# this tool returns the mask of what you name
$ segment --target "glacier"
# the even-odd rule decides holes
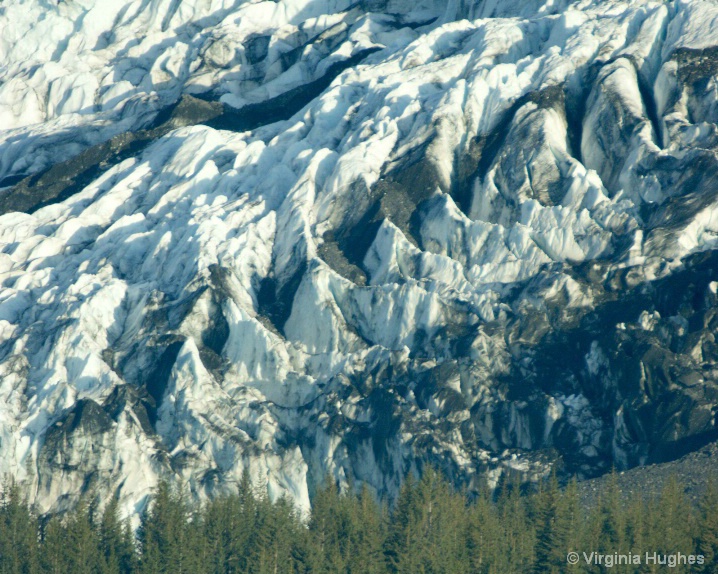
[[[233,490],[246,471],[274,497],[289,495],[305,513],[315,490],[328,476],[347,487],[364,483],[380,496],[394,497],[405,474],[431,463],[471,489],[513,471],[530,480],[556,470],[586,477],[678,456],[716,438],[718,201],[718,2],[711,0],[450,0],[120,0],[5,0],[0,11],[0,472],[22,481],[41,513],[65,511],[87,493],[119,495],[125,515],[137,515],[161,477],[182,485],[199,498]]]

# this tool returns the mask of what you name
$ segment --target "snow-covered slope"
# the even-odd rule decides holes
[[[706,0],[645,1],[345,0],[122,0],[6,0],[0,8],[0,380],[0,471],[24,480],[42,511],[62,510],[86,491],[120,492],[126,513],[139,510],[160,475],[184,483],[199,497],[232,488],[246,469],[275,496],[288,493],[305,509],[315,487],[327,475],[393,496],[405,472],[432,462],[467,484],[513,467],[529,478],[557,467],[584,476],[676,456],[715,436],[718,197],[718,3]]]

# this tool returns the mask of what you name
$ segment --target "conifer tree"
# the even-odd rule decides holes
[[[492,499],[492,494],[486,485],[482,489],[475,501],[469,508],[465,533],[466,539],[466,549],[468,556],[468,570],[477,574],[493,574],[511,572],[507,556],[506,535],[497,512],[497,508]]]
[[[144,511],[139,531],[139,541],[141,554],[140,573],[145,574],[160,574],[166,571],[163,566],[164,548],[167,544],[166,539],[168,508],[170,501],[169,486],[162,481],[158,486],[153,498]]]
[[[453,489],[443,475],[431,467],[425,472],[419,485],[422,505],[427,512],[423,516],[421,532],[425,535],[424,548],[424,569],[429,572],[464,573],[469,563],[464,543],[466,523],[466,505],[465,496]]]
[[[385,571],[385,566],[382,551],[382,546],[384,535],[384,522],[385,518],[383,510],[377,502],[365,483],[361,489],[358,497],[353,496],[354,502],[352,519],[355,526],[354,531],[355,538],[352,545],[352,554],[350,558],[348,572],[352,574],[379,574]]]
[[[99,526],[100,560],[100,571],[104,574],[130,574],[134,566],[134,549],[132,535],[129,523],[120,521],[118,499],[114,496],[107,505],[102,515]]]
[[[207,550],[207,571],[212,574],[221,574],[236,571],[230,559],[230,551],[234,516],[239,515],[238,495],[229,496],[215,499],[209,502],[203,510],[203,517],[202,521]]]
[[[193,574],[200,565],[196,565],[196,549],[192,545],[193,540],[190,535],[193,528],[190,522],[192,516],[188,503],[181,492],[174,493],[166,482],[161,482],[158,486],[155,496],[142,521],[140,530],[141,560],[140,571],[144,574],[161,574],[167,572],[175,574]]]
[[[231,568],[230,572],[246,572],[250,545],[256,529],[258,509],[259,504],[248,471],[243,473],[238,492],[237,501],[239,512],[236,516],[230,517],[229,526],[229,554],[228,558]]]
[[[504,487],[498,501],[500,519],[506,532],[507,556],[510,566],[514,572],[530,572],[534,564],[535,530],[529,519],[526,501],[521,494],[521,487],[517,475]]]
[[[417,546],[421,538],[418,528],[419,502],[417,498],[418,491],[415,479],[411,473],[406,476],[393,510],[385,544],[385,553],[388,570],[393,573],[404,572],[419,572],[420,559]]]
[[[574,477],[566,486],[560,501],[563,520],[562,527],[565,533],[561,536],[562,546],[558,546],[553,549],[553,562],[554,566],[565,562],[568,552],[573,552],[581,550],[581,530],[585,520],[586,511],[583,507],[580,501],[577,482]],[[578,573],[582,571],[582,566],[577,564],[573,565],[566,564],[565,568],[565,572],[570,573]]]
[[[647,542],[650,547],[649,550],[668,555],[681,553],[685,555],[690,554],[694,547],[691,532],[693,528],[693,518],[692,507],[686,498],[684,491],[675,478],[671,477],[663,489],[657,503],[652,504],[653,510],[651,514],[651,525]],[[657,571],[661,568],[653,568],[652,571]]]
[[[38,526],[36,517],[31,513],[18,485],[11,479],[2,491],[0,498],[0,574],[33,574],[38,571],[38,551],[37,538]]]
[[[554,477],[532,495],[522,495],[517,480],[502,489],[497,502],[487,488],[471,503],[434,469],[427,468],[419,482],[409,476],[391,513],[384,511],[365,486],[358,496],[353,490],[340,494],[332,481],[316,495],[310,522],[304,525],[288,498],[271,502],[266,494],[257,494],[245,476],[237,494],[219,497],[205,505],[190,505],[183,495],[162,483],[141,522],[138,546],[128,523],[119,521],[117,500],[111,500],[100,515],[85,500],[63,518],[56,516],[45,521],[41,529],[17,487],[11,484],[0,496],[0,574],[49,574],[95,572],[111,574],[183,572],[222,574],[370,574],[391,573],[450,574],[467,572],[486,574],[604,572],[607,567],[582,563],[573,567],[564,563],[567,551],[594,551],[604,554],[655,551],[659,554],[703,554],[707,560],[702,572],[713,572],[718,546],[718,491],[710,485],[695,515],[678,482],[669,481],[659,499],[625,504],[614,476],[588,516],[579,504],[575,481],[562,490]],[[662,571],[662,563],[637,565],[615,565],[610,572],[635,574]]]
[[[93,509],[88,501],[82,500],[64,521],[65,538],[67,546],[66,557],[67,571],[79,574],[94,574],[101,570],[100,550],[99,537],[93,522]]]
[[[64,574],[69,571],[67,563],[67,548],[66,533],[60,517],[56,516],[46,522],[42,529],[42,542],[40,550],[40,559],[41,571],[46,574]]]
[[[604,553],[609,553],[620,552],[624,553],[628,551],[626,535],[626,516],[624,504],[621,497],[621,492],[619,487],[617,474],[614,469],[610,475],[607,489],[599,504],[599,512],[601,523],[601,530],[598,548]]]
[[[346,527],[347,518],[345,510],[346,506],[341,499],[337,486],[331,477],[326,477],[324,487],[319,489],[314,497],[311,517],[309,524],[309,531],[314,544],[311,553],[311,561],[315,572],[322,573],[345,572],[347,567],[347,553],[346,540],[341,540]]]
[[[272,504],[267,496],[263,496],[258,505],[256,528],[256,534],[251,542],[247,571],[251,574],[290,574],[294,569],[294,552],[296,515],[291,502],[285,498],[279,499],[276,503]]]
[[[536,530],[536,553],[534,568],[535,573],[555,574],[563,571],[567,568],[566,559],[566,553],[576,547],[572,546],[576,541],[572,534],[578,526],[577,507],[577,496],[575,490],[575,485],[571,486],[571,490],[562,492],[554,472],[547,484],[543,486],[533,498],[534,523]]]
[[[201,514],[201,521],[203,533],[206,568],[210,573],[234,573],[247,571],[251,544],[257,533],[257,524],[258,502],[248,473],[244,472],[237,493],[218,497],[206,504]]]
[[[596,502],[587,509],[583,527],[580,532],[580,542],[577,547],[590,553],[591,552],[599,549],[601,542],[604,518],[603,508],[603,496],[599,493]],[[599,568],[588,565],[583,565],[586,572],[600,572]]]
[[[707,486],[705,491],[700,501],[698,519],[694,530],[695,534],[695,539],[696,553],[704,556],[705,563],[700,571],[705,572],[710,572],[715,566],[718,560],[718,488],[712,480]]]
[[[447,481],[434,468],[426,468],[419,484],[409,480],[400,494],[395,511],[392,516],[391,530],[387,542],[387,555],[391,571],[402,572],[464,572],[468,566],[468,553],[465,548],[466,532],[466,506],[464,497],[451,489]]]

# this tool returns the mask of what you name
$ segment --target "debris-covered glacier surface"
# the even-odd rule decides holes
[[[42,513],[67,508],[84,492],[119,492],[126,513],[137,512],[161,476],[186,485],[199,497],[233,488],[246,470],[274,496],[289,494],[306,510],[313,490],[329,475],[346,484],[364,483],[391,498],[405,473],[433,463],[467,486],[511,468],[532,479],[553,468],[584,476],[675,457],[715,438],[718,258],[718,3],[712,0],[536,0],[528,1],[464,0],[181,0],[6,0],[0,7],[0,438],[0,472],[23,480]]]

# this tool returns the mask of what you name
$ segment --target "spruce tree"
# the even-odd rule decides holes
[[[585,520],[586,511],[580,502],[577,482],[574,477],[566,486],[560,499],[560,507],[559,514],[561,518],[559,525],[559,537],[562,544],[553,548],[553,563],[554,567],[565,562],[568,552],[573,552],[581,550],[581,527]],[[581,572],[581,565],[566,565],[566,572],[571,573]]]
[[[603,553],[607,554],[616,552],[625,553],[630,549],[627,548],[626,527],[626,515],[625,508],[618,483],[618,477],[614,470],[610,475],[607,489],[599,504],[599,510],[601,523],[601,529],[598,549]]]
[[[718,559],[718,488],[715,483],[711,480],[707,486],[699,505],[698,519],[694,530],[696,553],[704,556],[705,562],[701,571],[704,572],[710,572],[714,569]]]
[[[41,571],[46,574],[64,574],[69,571],[69,566],[67,563],[67,548],[66,533],[60,517],[56,516],[47,521],[42,528],[42,542],[40,550],[40,559]]]
[[[308,528],[313,543],[311,551],[311,561],[313,571],[323,574],[345,572],[347,567],[347,554],[346,541],[342,540],[342,531],[346,529],[346,519],[344,505],[335,482],[329,475],[325,480],[325,486],[317,491],[313,501],[312,512]]]
[[[468,558],[468,570],[473,573],[480,574],[500,574],[512,572],[509,564],[505,530],[498,514],[496,505],[492,499],[492,494],[486,485],[481,490],[477,498],[469,508],[465,533]]]
[[[141,523],[139,537],[141,549],[141,558],[140,571],[144,574],[162,574],[166,572],[176,574],[193,574],[197,568],[203,569],[203,565],[197,564],[196,557],[196,548],[190,535],[193,528],[191,524],[192,514],[189,506],[182,492],[173,492],[167,483],[161,482],[158,486],[155,496]]]
[[[341,495],[333,483],[318,492],[308,526],[301,521],[291,501],[285,498],[272,503],[265,494],[257,495],[246,477],[237,494],[219,497],[203,506],[188,503],[182,494],[161,483],[141,521],[138,549],[128,522],[121,523],[116,500],[111,500],[100,515],[85,500],[63,518],[57,516],[47,519],[41,528],[14,484],[4,489],[0,501],[0,574],[99,572],[105,574],[184,572],[222,574],[368,574],[391,573],[448,574],[468,572],[484,574],[604,572],[607,567],[582,563],[573,567],[564,562],[567,551],[605,553],[704,554],[707,565],[689,571],[713,572],[718,546],[718,491],[710,484],[696,515],[677,482],[669,482],[660,497],[646,504],[639,500],[625,505],[614,476],[588,515],[580,506],[575,481],[562,490],[554,477],[531,496],[522,495],[517,480],[502,489],[497,502],[487,488],[469,505],[464,493],[456,492],[438,471],[428,468],[418,483],[409,476],[391,513],[384,511],[365,486],[359,495],[351,490]],[[662,564],[614,565],[611,573],[661,572]]]
[[[212,574],[222,574],[235,571],[230,560],[230,551],[233,515],[239,514],[238,495],[229,496],[215,499],[209,502],[204,508],[202,521],[208,554],[208,571]]]
[[[680,553],[687,555],[693,551],[694,543],[692,534],[694,518],[691,505],[686,498],[683,488],[674,477],[671,477],[664,487],[651,515],[651,528],[648,543],[651,551],[656,551],[660,554],[672,555]]]
[[[468,558],[464,542],[467,516],[465,495],[455,491],[442,474],[431,468],[425,472],[419,485],[420,495],[424,508],[428,510],[423,518],[421,531],[425,535],[423,568],[428,572],[464,573],[468,566]]]
[[[256,532],[249,549],[249,556],[247,572],[251,574],[290,574],[294,569],[294,546],[296,539],[295,528],[298,522],[292,503],[286,498],[279,499],[275,504],[270,503],[269,497],[265,496],[259,501],[256,526]]]
[[[387,541],[387,555],[390,571],[403,573],[416,572],[440,572],[445,573],[464,572],[468,568],[469,556],[465,546],[467,526],[467,511],[464,497],[453,490],[445,479],[434,468],[427,468],[418,484],[410,479],[402,489],[394,512]]]
[[[99,537],[93,522],[93,509],[88,501],[82,500],[77,506],[66,518],[64,522],[65,538],[67,546],[66,554],[68,571],[74,574],[94,574],[101,571],[101,563]]]
[[[5,574],[33,574],[38,571],[38,525],[36,517],[31,513],[26,500],[23,496],[20,487],[11,479],[3,489],[0,498],[0,573]]]
[[[510,566],[514,572],[531,572],[534,563],[535,531],[529,518],[527,504],[521,493],[521,486],[517,475],[504,487],[498,501],[500,518],[506,531],[507,555]]]
[[[248,566],[249,550],[256,528],[258,517],[258,500],[248,472],[243,472],[237,496],[237,503],[240,511],[235,515],[229,516],[228,526],[229,534],[228,561],[230,565],[230,572],[245,572]]]
[[[577,526],[575,495],[572,488],[572,492],[562,492],[554,472],[546,485],[541,488],[537,494],[532,497],[533,507],[533,519],[536,531],[536,546],[534,567],[533,571],[537,574],[555,574],[566,570],[566,555],[570,550],[571,534]]]
[[[379,574],[384,572],[384,562],[382,550],[382,546],[384,535],[384,524],[385,518],[383,509],[377,502],[374,496],[364,483],[358,496],[352,496],[353,501],[352,510],[353,534],[355,538],[352,542],[352,548],[348,563],[348,573],[353,574]]]
[[[649,519],[646,501],[643,498],[639,497],[629,503],[626,510],[627,518],[626,522],[627,526],[627,544],[632,552],[644,556],[646,551],[652,551],[648,543],[649,528],[648,519]],[[644,563],[636,566],[632,571],[639,572],[646,571],[647,567]]]
[[[420,513],[417,484],[412,474],[409,474],[403,483],[392,514],[385,544],[385,553],[388,570],[393,573],[406,572],[419,572],[420,556],[418,550],[421,534],[418,530],[418,517]]]
[[[114,496],[106,506],[99,524],[100,562],[100,571],[104,574],[130,574],[135,564],[133,537],[129,523],[121,521],[119,514],[118,499]]]

